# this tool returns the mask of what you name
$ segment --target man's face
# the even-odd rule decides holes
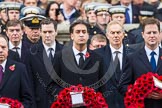
[[[106,46],[107,42],[106,44],[106,41],[100,41],[96,39],[95,39],[91,42],[90,47],[90,49],[93,50]]]
[[[8,46],[6,40],[4,38],[0,37],[0,64],[4,62],[2,61],[5,61],[7,59],[8,53]]]
[[[127,6],[133,1],[131,0],[120,0],[121,4],[125,6]]]
[[[8,18],[6,12],[6,10],[1,10],[0,13],[1,19],[5,22],[7,22]]]
[[[121,13],[117,13],[119,14],[113,14],[112,16],[112,20],[120,22],[122,25],[125,23],[125,15]]]
[[[78,0],[64,0],[64,2],[65,2],[70,6],[75,7],[75,5],[76,5]]]
[[[100,25],[106,25],[110,20],[110,14],[108,12],[104,11],[100,12],[98,12],[96,16],[97,16],[97,23]]]
[[[96,18],[95,11],[93,10],[91,10],[86,13],[88,21],[91,25],[92,22],[92,24],[96,23]]]
[[[74,46],[85,45],[87,44],[87,41],[89,37],[88,32],[86,26],[82,24],[80,24],[76,25],[73,29],[73,33],[71,33],[71,39],[73,40]]]
[[[24,0],[24,5],[27,6],[37,6],[37,0]]]
[[[51,24],[47,24],[41,25],[41,34],[43,43],[47,45],[48,46],[50,46],[54,43],[56,35],[57,35],[57,33],[54,28],[54,26],[51,22]]]
[[[26,26],[25,29],[25,31],[24,31],[27,35],[28,39],[33,43],[39,42],[38,41],[40,38],[40,29],[38,28],[30,28]]]
[[[22,39],[23,31],[20,25],[19,23],[18,25],[14,26],[7,27],[9,28],[7,29],[6,33],[8,37],[11,42],[11,43],[15,44],[16,43],[20,43],[21,39]]]
[[[19,10],[8,10],[9,21],[10,20],[19,20],[20,13]]]
[[[155,48],[158,44],[160,39],[160,33],[156,24],[149,24],[145,26],[144,32],[142,32],[142,35],[144,39],[145,43],[146,46],[151,49],[151,48]]]
[[[122,41],[124,37],[124,33],[121,26],[118,24],[112,24],[114,25],[110,25],[107,29],[108,29],[107,35],[106,33],[108,40],[109,38],[109,41],[112,46],[120,46],[122,43]]]

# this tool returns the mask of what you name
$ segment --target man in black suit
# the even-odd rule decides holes
[[[87,47],[87,42],[89,37],[88,32],[88,26],[89,26],[85,21],[81,20],[78,20],[71,24],[70,29],[70,33],[73,44],[72,46],[69,46],[65,48],[60,52],[56,54],[56,60],[55,58],[54,68],[58,76],[58,78],[54,80],[59,84],[62,89],[71,85],[76,85],[81,84],[84,86],[88,86],[92,87],[97,90],[98,90],[99,86],[96,86],[95,83],[97,83],[101,77],[102,76],[103,62],[101,57],[93,51],[90,51]]]
[[[6,33],[9,39],[9,49],[16,52],[19,57],[21,62],[24,62],[26,55],[27,50],[29,50],[29,44],[24,41],[22,41],[23,30],[23,26],[21,22],[18,20],[10,20],[12,21],[8,21],[6,27]]]
[[[7,38],[4,37],[0,35],[0,68],[1,66],[0,74],[0,97],[6,97],[19,100],[19,101],[23,103],[24,107],[25,108],[31,108],[32,102],[32,97],[30,81],[27,73],[25,65],[19,63],[7,58],[8,54],[8,42]]]
[[[104,63],[105,67],[106,67],[104,71],[106,72],[107,77],[107,81],[105,85],[101,89],[103,93],[110,108],[124,108],[123,97],[118,91],[118,85],[120,81],[122,73],[122,70],[125,64],[125,57],[130,53],[129,48],[128,46],[124,46],[123,42],[122,44],[124,37],[124,28],[122,24],[120,22],[116,21],[111,21],[108,25],[106,29],[106,34],[109,41],[109,44],[102,48],[95,51],[98,53],[104,58]],[[116,62],[117,61],[119,62]]]
[[[161,58],[162,54],[162,50],[159,48],[160,32],[160,25],[159,21],[153,18],[149,18],[145,20],[144,19],[143,26],[142,35],[144,39],[145,45],[144,47],[135,53],[129,56],[128,57],[126,60],[126,64],[123,71],[123,78],[120,85],[120,89],[121,93],[125,94],[126,91],[129,84],[133,84],[137,78],[144,74],[148,72],[152,72],[162,75],[162,66],[161,68],[162,62]],[[161,93],[153,92],[149,94],[148,93],[148,97],[145,100],[145,108],[160,108],[162,105],[162,95]]]
[[[50,100],[50,96],[53,96],[53,98],[55,94],[49,94],[49,90],[47,86],[48,83],[51,78],[49,73],[50,71],[50,66],[48,65],[52,65],[53,60],[55,59],[55,55],[58,51],[62,49],[62,45],[58,43],[55,39],[55,38],[57,34],[57,22],[50,19],[44,19],[41,23],[41,27],[40,27],[42,39],[42,43],[31,48],[31,49],[28,55],[27,53],[27,59],[26,57],[25,63],[29,72],[30,77],[32,82],[33,89],[36,103],[36,107],[35,105],[34,108],[50,108],[51,102],[53,102],[52,97]],[[49,97],[47,96],[49,95]]]

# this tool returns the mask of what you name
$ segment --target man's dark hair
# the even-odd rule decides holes
[[[160,33],[160,24],[159,20],[158,20],[154,18],[148,18],[143,21],[143,23],[142,27],[143,25],[142,30],[144,32],[146,24],[147,25],[154,24],[158,25],[157,26]]]
[[[79,24],[82,24],[86,26],[88,32],[89,34],[89,25],[86,21],[82,20],[79,19],[79,20],[74,21],[70,26],[69,32],[72,33],[73,33],[74,27]]]
[[[6,30],[8,30],[8,27],[20,25],[22,30],[23,30],[23,25],[21,21],[17,20],[9,20],[6,25]]]
[[[43,19],[40,24],[40,29],[42,29],[42,25],[47,25],[52,23],[54,26],[55,32],[57,29],[57,22],[52,19],[48,18],[44,19]]]

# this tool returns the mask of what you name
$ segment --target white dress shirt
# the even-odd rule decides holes
[[[5,68],[7,60],[7,59],[1,64],[0,64],[3,68],[2,72],[3,70],[3,74],[5,72]]]
[[[84,54],[83,57],[85,61],[85,57],[87,50],[87,48],[80,52],[81,51],[78,51],[74,46],[72,47],[74,54],[74,55],[78,65],[79,65],[80,54],[79,56],[78,53],[83,53]]]
[[[118,53],[118,57],[120,62],[120,68],[122,71],[122,67],[123,53],[123,45],[118,49],[113,48],[110,44],[111,54],[112,52],[113,61],[114,61],[116,54],[115,52],[118,51],[121,53]]]
[[[53,48],[52,54],[54,58],[54,56],[56,47],[56,42],[53,42],[53,43],[50,47],[43,43],[43,45],[45,49],[47,56],[49,57],[50,52],[49,48]]]
[[[16,49],[13,48],[15,47],[19,48],[17,49],[20,59],[21,57],[21,52],[22,46],[22,42],[21,40],[18,46],[14,46],[11,42],[10,40],[9,42],[9,49],[10,49],[15,52],[16,52]]]
[[[146,45],[145,48],[146,54],[150,63],[151,57],[151,55],[150,55],[152,51],[153,50],[149,49]],[[156,62],[156,66],[157,66],[159,54],[159,47],[157,47],[154,51],[156,54],[154,56]]]

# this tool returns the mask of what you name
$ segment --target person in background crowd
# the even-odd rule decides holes
[[[35,6],[36,8],[37,4],[37,0],[23,0],[23,3],[25,7],[30,6]]]
[[[90,50],[94,50],[105,46],[107,45],[107,41],[106,37],[100,34],[98,34],[94,35],[91,39],[91,41],[89,47]]]
[[[137,78],[146,73],[149,72],[158,73],[156,74],[162,75],[162,68],[161,66],[162,62],[161,58],[162,52],[161,48],[159,48],[160,32],[160,24],[158,20],[153,18],[148,18],[143,21],[142,37],[144,38],[145,46],[144,44],[143,48],[131,55],[126,58],[126,64],[123,70],[123,79],[120,84],[120,91],[123,95],[126,93],[128,85],[133,84],[134,84]],[[154,92],[149,93],[147,97],[144,102],[145,104],[145,108],[160,108],[162,105],[162,94],[152,91]]]
[[[24,41],[22,41],[23,31],[23,27],[22,23],[18,20],[10,20],[12,21],[8,21],[6,25],[6,33],[9,39],[9,49],[15,52],[19,55],[20,61],[20,62],[24,63],[24,62],[26,55],[27,50],[29,50],[29,44]]]
[[[96,23],[97,21],[96,16],[94,8],[97,4],[97,2],[91,2],[93,3],[89,3],[85,4],[84,8],[87,20],[90,25],[89,30],[89,35],[90,37],[89,38],[91,39],[93,35],[99,34],[100,31],[101,33],[100,29],[98,29],[97,25],[96,27]]]
[[[64,20],[64,18],[61,12],[60,7],[58,3],[54,1],[53,1],[49,3],[47,7],[45,12],[45,16],[50,18],[58,22],[59,23],[63,22]]]
[[[24,30],[24,31],[26,35],[26,36],[23,37],[23,41],[27,41],[25,42],[29,43],[30,47],[34,45],[34,44],[38,44],[41,43],[40,28],[40,23],[44,18],[45,20],[45,17],[40,15],[30,15],[32,16],[27,16],[20,19],[25,25]]]
[[[6,4],[7,12],[8,20],[19,20],[20,16],[20,8],[21,4],[16,2],[12,3],[14,2],[9,2],[7,3]]]
[[[22,17],[24,17],[32,15],[41,15],[42,14],[42,10],[38,7],[32,6],[26,6],[28,7],[24,7],[21,9],[21,13]]]
[[[140,11],[140,13],[139,17],[140,23],[139,27],[130,31],[128,31],[136,36],[136,43],[139,43],[143,42],[142,33],[142,28],[143,20],[149,17],[154,17],[155,13],[155,11],[153,7],[151,6],[143,6]]]
[[[102,34],[106,36],[105,32],[106,34],[106,25],[109,23],[110,19],[110,15],[108,11],[108,10],[110,7],[110,5],[109,4],[101,3],[102,4],[97,4],[99,5],[95,6],[95,8],[94,8],[97,20],[96,23],[97,21],[97,26],[99,30],[100,30],[98,34]]]
[[[148,3],[154,7],[156,10],[158,8],[161,2],[159,1],[161,0],[148,0]]]
[[[139,16],[139,8],[131,2],[133,1],[131,0],[121,0],[116,4],[114,5],[119,5],[127,7],[126,8],[126,19],[125,23],[129,24],[134,23],[139,23],[138,14]]]
[[[6,35],[5,31],[6,33],[6,24],[8,20],[8,17],[6,12],[7,8],[6,7],[6,3],[4,2],[0,2],[0,33],[4,34],[4,37]]]
[[[64,20],[67,20],[71,23],[75,20],[80,16],[80,12],[79,11],[75,9],[75,6],[77,2],[77,0],[64,0],[62,4],[60,6],[61,11],[60,9],[60,11],[64,17]]]

